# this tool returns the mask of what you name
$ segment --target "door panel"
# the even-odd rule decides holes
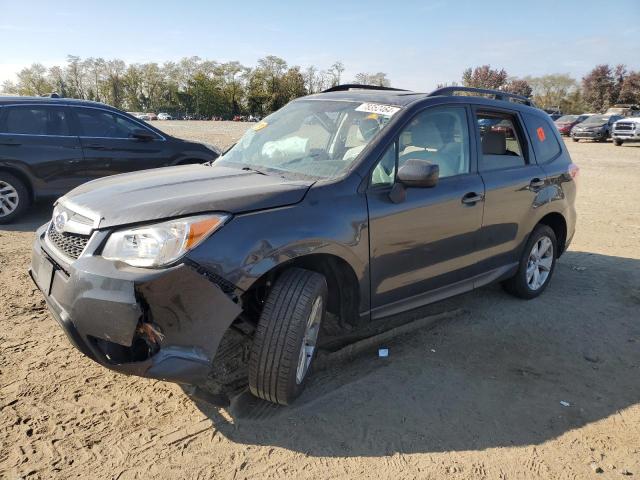
[[[441,179],[435,188],[408,188],[405,202],[395,204],[389,198],[388,191],[368,192],[370,232],[370,266],[372,307],[375,308],[457,282],[474,275],[477,271],[477,235],[481,226],[483,209],[482,201],[472,204],[463,204],[462,197],[472,192],[482,195],[485,189],[478,174],[468,175]]]
[[[81,137],[81,142],[85,160],[81,173],[88,179],[92,179],[110,175],[164,166],[168,165],[170,160],[164,147],[165,142],[156,140],[146,141],[141,141],[133,139],[123,139],[101,138]]]
[[[370,187],[367,194],[369,211],[370,251],[370,270],[373,316],[393,310],[399,310],[398,306],[420,303],[422,294],[469,278],[477,272],[477,237],[482,222],[484,187],[481,177],[475,171],[475,155],[471,155],[468,111],[463,105],[427,108],[411,119],[372,171]],[[410,159],[439,165],[440,177],[437,186],[430,188],[406,188],[406,198],[395,204],[388,195],[395,181],[396,170]]]
[[[536,207],[537,193],[545,186],[546,174],[536,163],[520,117],[517,112],[483,107],[474,111],[479,150],[478,168],[485,185],[484,215],[481,229],[478,239],[480,268],[481,273],[518,262],[521,248],[530,232],[530,219]]]

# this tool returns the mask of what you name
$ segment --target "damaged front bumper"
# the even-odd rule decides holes
[[[196,384],[204,380],[210,370],[218,346],[225,332],[242,311],[234,296],[224,292],[210,277],[187,263],[160,270],[137,268],[103,259],[90,253],[102,243],[108,233],[95,231],[83,255],[70,263],[46,245],[45,238],[48,224],[38,229],[33,247],[30,275],[45,297],[48,308],[75,347],[90,358],[104,366],[118,372],[188,384]]]

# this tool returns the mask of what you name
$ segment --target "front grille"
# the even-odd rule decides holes
[[[61,253],[67,257],[75,260],[79,257],[85,248],[90,237],[89,235],[84,235],[66,232],[57,232],[52,223],[47,232],[48,239],[53,246]]]
[[[634,124],[632,123],[617,123],[614,130],[617,131],[630,131],[634,130]]]

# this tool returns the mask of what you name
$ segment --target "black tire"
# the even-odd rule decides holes
[[[573,142],[579,142],[579,139],[577,138],[572,137]]]
[[[21,180],[12,174],[6,172],[0,171],[0,224],[5,224],[10,223],[23,215],[30,205],[31,201],[28,189]],[[10,205],[3,197],[1,193],[10,191],[15,192],[10,198],[16,198],[17,204],[8,214],[4,212],[9,209]]]
[[[309,367],[299,383],[296,377],[298,365],[307,324],[313,309],[313,305],[320,296],[322,300],[320,326],[325,315],[328,293],[326,281],[323,275],[299,268],[292,268],[285,271],[276,281],[267,298],[254,336],[249,365],[249,386],[252,394],[267,401],[282,405],[288,405],[299,396],[309,375]]]
[[[615,146],[620,146],[624,143],[623,142],[622,140],[614,139],[613,142]]]
[[[524,299],[531,299],[535,298],[544,292],[551,280],[555,268],[557,257],[557,239],[554,231],[547,225],[540,224],[535,227],[528,240],[523,250],[517,273],[512,277],[503,282],[504,289],[509,293],[517,297]],[[532,289],[527,280],[527,268],[529,264],[529,257],[534,245],[546,236],[551,240],[553,250],[551,258],[551,265],[544,283],[538,289]]]

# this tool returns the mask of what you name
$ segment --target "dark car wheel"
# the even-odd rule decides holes
[[[618,139],[614,139],[613,142],[615,146],[621,146],[623,143],[623,141]]]
[[[251,393],[260,398],[277,404],[288,405],[301,394],[316,351],[317,340],[322,321],[325,315],[327,300],[327,285],[324,276],[314,272],[298,268],[288,269],[278,278],[268,296],[262,311],[253,341],[249,365],[249,384]]]
[[[579,139],[574,137],[572,137],[573,142],[579,142]]]
[[[4,224],[9,223],[22,216],[29,206],[30,202],[30,198],[28,190],[22,181],[13,175],[5,172],[0,172],[0,224]]]
[[[523,251],[518,270],[514,276],[503,283],[505,290],[513,295],[525,299],[531,299],[540,295],[546,288],[550,281],[554,271],[556,262],[557,240],[554,232],[548,225],[538,225],[533,231]]]

